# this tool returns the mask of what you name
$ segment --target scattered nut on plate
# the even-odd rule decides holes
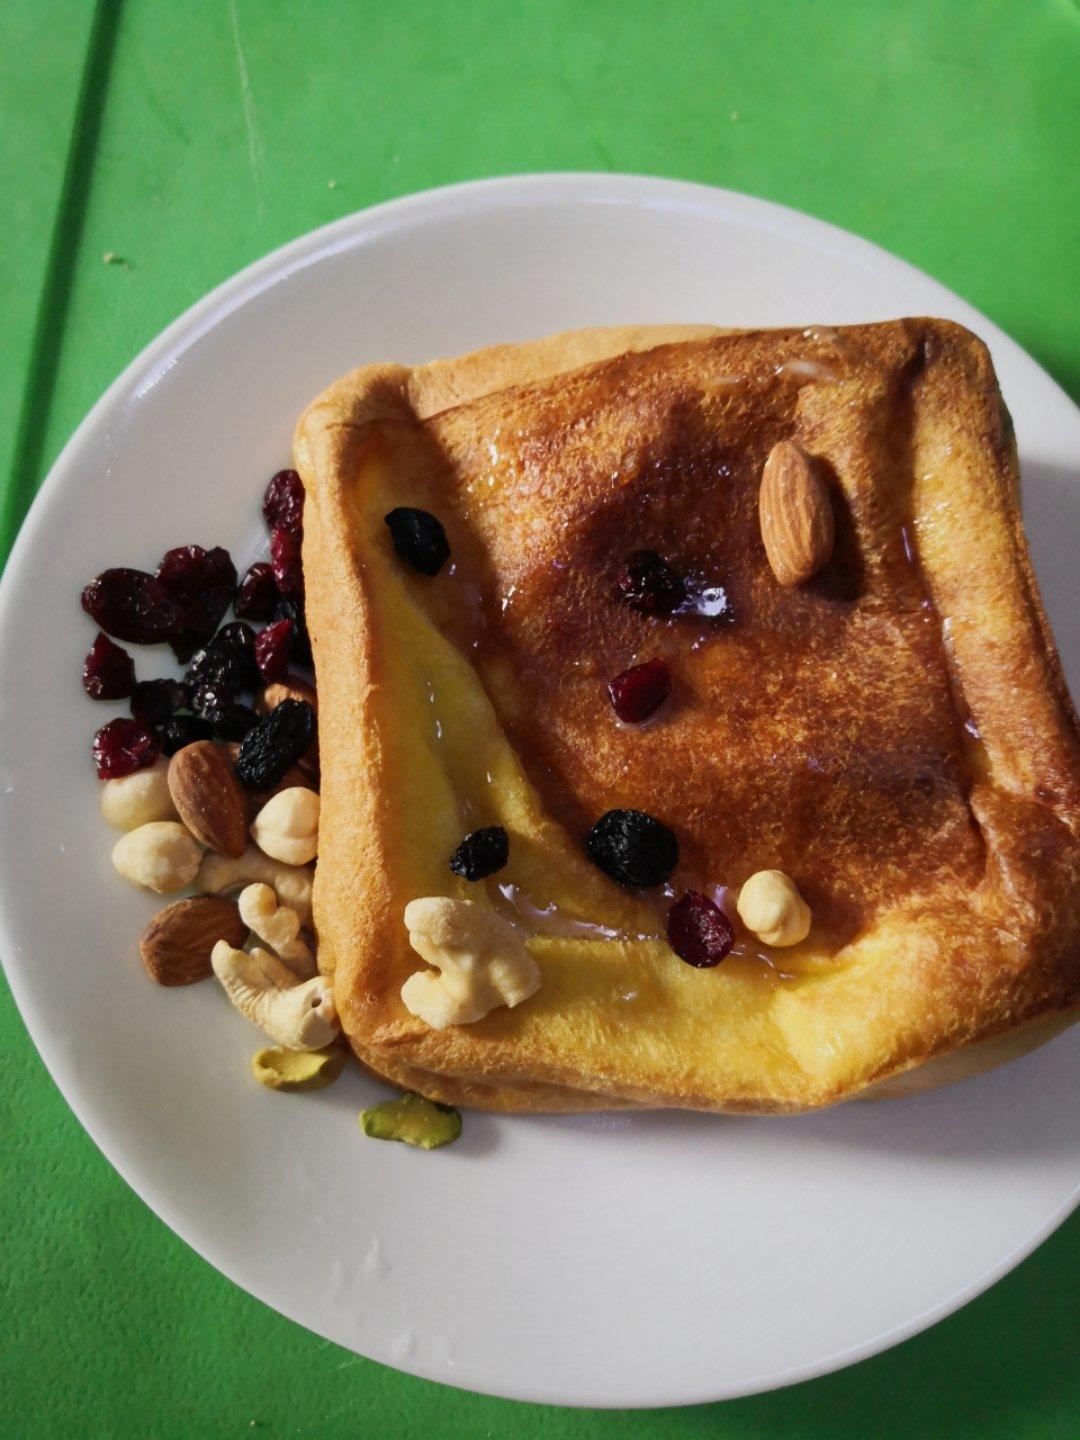
[[[305,1092],[325,1088],[338,1079],[343,1069],[348,1054],[339,1045],[313,1051],[294,1051],[276,1047],[261,1049],[252,1058],[252,1069],[255,1079],[268,1088],[288,1092]]]
[[[420,1149],[433,1149],[448,1145],[460,1137],[462,1130],[461,1114],[454,1108],[410,1092],[365,1109],[359,1116],[361,1131],[370,1138],[401,1142]]]
[[[160,758],[151,766],[128,775],[102,782],[100,804],[103,817],[109,826],[124,831],[130,831],[150,822],[176,819],[177,815],[168,784],[168,761]]]
[[[207,849],[238,859],[246,849],[247,798],[234,773],[227,751],[211,741],[200,741],[183,747],[173,755],[168,767],[168,786],[174,804],[181,819],[198,841]]]
[[[310,948],[300,934],[301,924],[298,913],[284,904],[280,904],[272,888],[266,884],[255,883],[240,892],[237,903],[241,920],[254,936],[263,941],[293,972],[298,978],[307,979],[316,973],[315,958]]]
[[[133,883],[162,894],[170,894],[186,888],[196,879],[202,859],[202,851],[184,825],[174,821],[149,822],[127,833],[115,844],[112,853],[113,863],[118,872]]]
[[[158,984],[171,987],[191,984],[212,974],[211,953],[216,942],[222,939],[239,948],[244,942],[248,930],[235,901],[208,896],[182,899],[164,908],[146,927],[140,941],[140,954],[147,972]]]
[[[320,975],[302,983],[278,958],[258,947],[248,953],[220,940],[212,950],[212,967],[234,1006],[278,1044],[290,1050],[319,1050],[337,1038],[340,1028],[329,983]]]
[[[311,868],[291,866],[273,859],[253,845],[249,845],[238,859],[208,852],[204,855],[195,881],[196,887],[201,893],[226,894],[238,891],[253,883],[262,883],[271,887],[281,903],[296,911],[303,925],[310,921],[313,874]]]
[[[269,799],[259,812],[251,826],[251,835],[261,850],[272,858],[293,865],[304,865],[315,859],[318,851],[318,831],[320,811],[320,796],[310,788],[298,786],[280,791]]]

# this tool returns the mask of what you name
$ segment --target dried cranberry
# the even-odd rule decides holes
[[[277,605],[277,617],[291,620],[294,627],[292,647],[292,661],[298,664],[308,665],[312,664],[312,653],[303,600],[284,596]]]
[[[102,630],[118,639],[131,643],[148,644],[160,643],[170,638],[177,625],[178,613],[177,608],[157,579],[143,571],[126,568],[112,568],[104,571],[89,583],[82,593],[81,604]]]
[[[269,482],[264,495],[262,511],[265,522],[269,530],[285,530],[297,537],[302,533],[304,498],[304,487],[299,475],[294,469],[285,469],[276,473]]]
[[[132,716],[136,719],[151,725],[159,724],[169,718],[176,710],[187,708],[190,702],[190,693],[188,687],[180,682],[170,679],[157,679],[138,683],[134,686],[131,696],[130,705]]]
[[[681,959],[698,968],[708,968],[716,965],[728,955],[734,943],[734,929],[728,918],[713,901],[699,892],[688,890],[669,909],[667,921],[667,936],[670,946]]]
[[[210,723],[194,715],[179,715],[166,720],[160,729],[162,749],[166,756],[171,756],[179,750],[197,741],[212,738],[214,732]]]
[[[383,518],[390,530],[393,545],[397,555],[419,572],[429,576],[436,575],[450,556],[450,546],[443,526],[436,516],[424,510],[408,507],[397,507]]]
[[[92,751],[99,779],[105,780],[122,777],[153,764],[159,756],[161,747],[157,737],[143,724],[133,719],[117,718],[104,725],[94,737]]]
[[[208,551],[197,545],[191,545],[168,550],[159,564],[156,577],[171,598],[182,605],[208,589],[224,587],[230,591],[235,589],[237,578],[235,566],[227,550],[221,547],[215,547]]]
[[[627,887],[648,887],[663,884],[679,862],[679,847],[675,835],[659,821],[645,813],[634,809],[615,809],[605,813],[593,826],[586,837],[585,848],[594,863],[620,885]]]
[[[219,586],[210,589],[195,597],[183,607],[176,631],[170,643],[176,658],[182,663],[187,663],[198,648],[205,645],[213,635],[229,606],[233,593],[231,589]]]
[[[83,671],[83,685],[87,695],[96,700],[111,700],[123,698],[130,694],[135,683],[134,663],[128,652],[113,642],[104,633],[99,633],[84,662]]]
[[[178,609],[178,619],[171,641],[175,655],[183,663],[212,636],[231,602],[236,584],[236,570],[228,551],[219,546],[208,551],[195,544],[168,550],[161,560],[156,577]]]
[[[467,835],[454,851],[449,863],[451,871],[469,881],[477,881],[502,869],[508,861],[509,848],[507,832],[503,826],[492,826],[479,829]]]
[[[671,674],[667,663],[661,659],[655,659],[621,672],[607,685],[611,703],[619,719],[627,723],[638,724],[649,718],[664,702],[671,690]]]
[[[235,621],[224,626],[205,647],[193,655],[185,677],[192,686],[207,684],[225,687],[234,692],[252,690],[259,687],[261,680],[254,651],[255,631],[244,622]]]
[[[237,617],[250,620],[265,621],[273,617],[279,594],[270,563],[260,562],[251,566],[245,575],[236,593],[233,609]]]
[[[648,615],[668,616],[684,602],[687,594],[684,580],[656,551],[638,550],[627,556],[616,575],[615,586],[619,597],[632,608]]]
[[[157,570],[157,579],[177,606],[179,617],[173,648],[188,655],[212,635],[231,597],[231,592],[222,606],[221,591],[230,591],[235,585],[235,569],[227,551],[218,547],[209,552],[197,545],[172,548],[162,557]]]
[[[281,529],[273,531],[271,537],[271,562],[274,579],[281,594],[286,596],[295,597],[301,596],[304,590],[301,557],[301,547],[299,538],[290,531]]]
[[[287,671],[291,655],[294,629],[293,622],[283,618],[268,626],[256,635],[254,646],[256,661],[264,683],[270,683],[281,679]]]
[[[254,790],[267,790],[277,784],[288,770],[310,747],[316,736],[315,714],[312,706],[305,701],[285,700],[259,721],[244,738],[236,763],[236,775],[247,788]]]

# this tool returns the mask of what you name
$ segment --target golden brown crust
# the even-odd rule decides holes
[[[614,1102],[780,1113],[841,1100],[877,1079],[1080,1002],[1080,745],[1017,516],[1015,457],[986,348],[960,326],[919,320],[822,332],[582,333],[423,367],[370,366],[332,387],[301,419],[295,454],[309,491],[304,556],[319,686],[324,785],[316,911],[321,951],[351,1043],[367,1065],[416,1088],[492,1108],[577,1108]],[[544,983],[532,1001],[471,1026],[433,1033],[402,1009],[399,985],[417,964],[400,922],[404,903],[418,893],[467,893],[444,863],[473,814],[512,831],[511,881],[578,929],[532,942]],[[816,929],[795,954],[768,958],[797,972],[785,980],[750,953],[699,973],[673,958],[658,934],[656,911],[611,885],[580,857],[579,838],[590,818],[615,805],[633,804],[670,822],[684,844],[680,883],[736,885],[762,864],[789,869],[814,907]],[[772,443],[792,435],[832,470],[840,525],[834,564],[796,593],[774,585],[755,524],[757,474]],[[655,547],[729,590],[733,622],[651,622],[610,603],[610,564],[624,549]],[[424,503],[447,521],[456,571],[429,583],[402,574],[389,554],[380,516],[395,503]],[[681,688],[662,722],[633,733],[611,722],[602,680],[648,653],[666,654]],[[507,903],[487,881],[488,903]]]

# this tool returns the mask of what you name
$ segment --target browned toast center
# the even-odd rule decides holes
[[[454,574],[416,591],[474,664],[549,811],[579,834],[610,807],[640,808],[665,822],[683,843],[679,881],[697,888],[738,887],[753,871],[770,866],[790,872],[836,945],[846,942],[875,908],[951,878],[962,888],[979,880],[984,848],[968,807],[970,737],[951,689],[939,621],[922,582],[910,524],[911,398],[923,375],[921,338],[898,329],[861,341],[796,333],[773,338],[763,358],[748,337],[732,336],[625,356],[531,390],[504,391],[432,418],[424,429],[387,427],[394,464],[446,523],[455,557]],[[832,562],[810,584],[790,590],[778,586],[762,546],[757,506],[762,466],[774,443],[799,439],[830,472],[839,533]],[[642,615],[619,601],[613,579],[628,551],[657,550],[689,581],[691,601],[664,620]],[[628,666],[656,657],[666,659],[674,676],[673,696],[659,715],[644,726],[624,726],[612,712],[605,683]]]

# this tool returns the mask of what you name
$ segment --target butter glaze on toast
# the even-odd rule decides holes
[[[835,330],[725,333],[705,330],[582,332],[423,367],[368,366],[332,386],[300,420],[295,455],[308,489],[304,555],[320,700],[323,801],[315,905],[321,955],[352,1047],[375,1070],[434,1097],[505,1109],[579,1109],[623,1103],[782,1113],[834,1102],[891,1075],[1031,1021],[1046,1024],[1080,1002],[1080,759],[1076,723],[1030,568],[1018,514],[1015,451],[986,348],[952,323],[917,320]],[[761,953],[745,943],[715,971],[694,971],[663,943],[662,901],[620,891],[584,858],[580,842],[590,822],[616,805],[645,809],[677,831],[683,852],[676,885],[736,888],[759,867],[787,869],[813,908],[815,928],[794,951]],[[409,946],[401,914],[410,898],[439,893],[491,903],[544,931],[529,942],[543,982],[529,1002],[471,1025],[435,1033],[403,1009],[400,985],[421,963]],[[827,465],[839,524],[832,563],[798,590],[778,587],[764,555],[756,511],[761,467],[773,443],[792,437]],[[700,584],[725,587],[731,617],[647,619],[612,599],[612,573],[627,551],[652,547]],[[450,535],[454,566],[432,580],[406,572],[391,551],[382,516],[399,503],[433,510]],[[654,654],[667,657],[676,679],[672,701],[648,727],[621,727],[610,712],[605,680]],[[447,859],[465,831],[498,822],[512,835],[507,870],[473,886],[449,874]]]

